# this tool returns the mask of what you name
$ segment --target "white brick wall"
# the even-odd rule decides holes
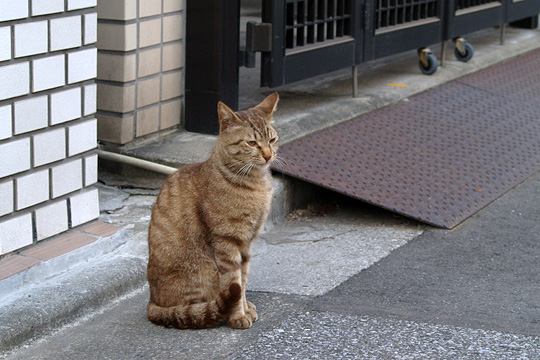
[[[21,210],[30,206],[38,204],[49,199],[49,170],[48,169],[36,172],[23,176],[16,179],[17,206],[17,210]]]
[[[57,55],[32,61],[33,71],[33,91],[35,92],[53,88],[61,86],[65,84],[65,55]]]
[[[35,215],[37,239],[39,241],[62,232],[68,230],[68,219],[67,200],[60,200],[62,201],[55,202],[40,208],[35,211]]]
[[[1,27],[0,30],[0,61],[2,61],[7,60],[11,58],[11,28],[9,27]]]
[[[39,166],[63,159],[66,155],[66,146],[65,131],[64,127],[59,129],[51,130],[47,132],[35,135],[33,138],[34,162],[34,166]]]
[[[15,124],[15,128],[14,130],[15,134],[19,134],[35,130],[46,127],[48,124],[48,101],[47,96],[40,96],[20,101],[14,103]]]
[[[64,231],[71,227],[71,216],[74,226],[94,219],[99,216],[97,192],[93,186],[97,181],[97,156],[95,152],[97,141],[97,120],[91,117],[96,111],[96,86],[94,80],[96,76],[97,51],[95,47],[97,29],[96,0],[0,0],[0,255],[13,251]]]
[[[14,196],[13,189],[13,181],[7,181],[0,184],[0,216],[11,213],[14,208],[13,200]]]
[[[0,85],[0,100],[7,99],[29,93],[29,85],[30,71],[28,61],[23,63],[13,64],[0,67]],[[9,87],[5,85],[9,83]]]
[[[96,155],[91,155],[93,156],[86,157],[84,162],[85,164],[85,186],[89,186],[96,183],[98,180],[98,156]]]
[[[0,107],[0,140],[9,138],[12,134],[12,115],[11,113],[12,109],[11,105],[8,105]]]
[[[55,198],[64,195],[82,188],[82,159],[67,162],[52,168],[52,197]]]
[[[97,77],[97,49],[94,48],[86,50],[83,50],[71,53],[68,54],[68,80],[69,84],[82,81],[93,78]]]
[[[51,50],[52,51],[77,47],[81,45],[81,16],[78,15],[69,17],[54,19],[50,21]]]
[[[15,57],[20,57],[43,53],[47,52],[48,46],[48,30],[47,21],[36,21],[38,22],[24,23],[26,24],[15,25]]]
[[[84,115],[90,115],[96,113],[97,109],[96,108],[97,88],[96,84],[91,84],[93,85],[88,85],[84,87]]]
[[[75,195],[70,198],[70,208],[71,222],[72,226],[77,226],[92,220],[99,216],[98,189],[93,190]]]
[[[84,15],[84,43],[85,45],[95,43],[97,40],[97,13],[92,13],[94,14],[90,14]]]
[[[85,8],[90,7],[95,7],[96,5],[96,0],[68,0],[68,10],[72,10]]]
[[[81,88],[75,88],[55,93],[51,95],[51,124],[53,125],[76,119],[81,117]]]
[[[69,148],[68,155],[71,156],[96,148],[97,145],[95,140],[97,136],[97,119],[93,119],[88,121],[75,125],[69,127],[68,130]]]
[[[0,255],[7,253],[26,246],[32,244],[33,238],[32,219],[31,214],[26,214],[3,221],[0,220],[0,234],[3,234],[0,238]]]
[[[0,144],[0,178],[30,169],[30,139],[28,138],[18,140],[2,144]]]
[[[20,0],[0,0],[0,21],[6,21],[13,20],[21,18],[24,18],[28,16],[28,1]]]
[[[64,8],[64,0],[32,0],[32,16],[50,14],[54,13],[63,12]]]

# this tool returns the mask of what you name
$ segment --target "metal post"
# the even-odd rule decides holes
[[[444,66],[446,53],[446,47],[447,41],[445,40],[441,42],[440,60],[440,65],[441,67]]]
[[[185,126],[188,131],[217,134],[219,130],[216,106],[218,101],[222,101],[234,109],[238,108],[239,68],[239,38],[240,0],[199,0],[195,1],[186,1],[186,38],[190,39],[186,44],[185,89]]]
[[[357,98],[359,95],[358,73],[358,65],[354,65],[352,68],[352,82],[353,94],[353,98]]]
[[[504,45],[505,41],[505,31],[506,25],[504,22],[500,27],[500,45]]]

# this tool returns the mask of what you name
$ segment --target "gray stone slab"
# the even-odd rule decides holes
[[[265,234],[254,243],[249,288],[255,291],[269,291],[289,294],[312,295],[320,295],[325,293],[357,273],[365,269],[408,241],[421,234],[422,230],[420,226],[371,207],[363,207],[358,202],[355,207],[348,207],[326,216],[316,216],[287,222]]]
[[[185,331],[157,326],[149,322],[145,316],[148,293],[146,289],[136,293],[130,298],[124,299],[104,309],[91,318],[81,323],[76,323],[36,342],[24,346],[3,356],[7,359],[39,360],[44,359],[58,360],[85,359],[109,359],[113,360],[132,359],[226,359],[239,348],[255,341],[260,334],[269,330],[282,321],[290,314],[301,309],[306,299],[297,297],[258,293],[248,294],[248,298],[257,305],[260,318],[251,329],[245,331],[235,330],[225,327],[206,330],[189,330]]]
[[[319,298],[316,302],[318,309],[383,316],[389,315],[407,319],[535,335],[540,335],[540,173],[505,195],[452,231],[428,231],[368,269],[356,275],[326,295]]]
[[[486,359],[498,360],[515,359],[540,359],[540,338],[482,330],[440,325],[433,325],[399,320],[347,315],[340,315],[333,313],[304,312],[290,315],[287,320],[257,338],[256,342],[245,347],[233,354],[230,358],[239,359],[373,359]]]

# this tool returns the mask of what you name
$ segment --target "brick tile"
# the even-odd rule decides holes
[[[33,243],[33,234],[32,217],[30,213],[25,213],[27,214],[16,216],[4,221],[0,221],[0,234],[2,235],[0,238],[0,255],[2,255],[29,245]]]
[[[124,144],[133,140],[134,136],[134,119],[133,115],[119,116],[112,116],[100,114],[97,114],[98,124],[98,139],[101,140],[117,144]]]
[[[116,24],[100,23],[97,29],[98,36],[97,37],[97,45],[98,49],[103,50],[130,51],[136,49],[137,43],[136,24]]]
[[[19,253],[21,255],[34,258],[42,261],[51,259],[62,255],[91,243],[97,240],[97,237],[74,230],[72,230],[56,237],[43,241],[32,247],[31,247]]]
[[[26,94],[29,92],[30,82],[30,73],[29,62],[22,63],[14,64],[0,67],[0,84],[10,84],[10,86],[0,86],[0,100],[2,100]]]
[[[162,75],[162,100],[170,99],[181,96],[184,92],[183,75],[182,71],[176,71],[178,72],[173,72]]]
[[[0,140],[8,138],[12,136],[12,107],[11,105],[8,105],[0,107]]]
[[[28,138],[21,139],[0,145],[0,178],[26,170],[30,168],[30,139]]]
[[[154,106],[137,111],[136,132],[136,136],[138,137],[159,131],[159,105],[154,105]]]
[[[183,44],[181,41],[173,43],[167,44],[163,46],[163,71],[173,70],[184,66],[184,57],[183,50],[184,52]]]
[[[64,11],[64,0],[32,0],[32,15],[34,16],[62,12]]]
[[[79,231],[97,236],[102,237],[110,236],[116,233],[120,228],[118,226],[98,220],[91,222],[78,228]]]
[[[11,28],[8,26],[4,27],[0,27],[0,61],[2,61],[11,59]]]
[[[140,48],[153,45],[160,43],[161,39],[161,19],[157,19],[142,21],[139,24],[139,35],[140,33],[138,45]]]
[[[73,16],[54,19],[50,20],[50,26],[51,48],[52,51],[77,47],[81,46],[81,16],[77,15],[78,16]]]
[[[138,81],[137,86],[137,103],[138,107],[142,107],[151,104],[159,102],[160,98],[159,94],[160,92],[160,80],[159,76],[154,78],[148,79]]]
[[[184,27],[183,22],[183,17],[180,13],[176,15],[164,16],[163,19],[163,42],[167,42],[181,39],[183,36]]]
[[[18,0],[15,1],[11,0],[0,0],[0,21],[8,21],[16,19],[23,18],[27,17],[28,13],[28,1],[24,1]]]
[[[98,52],[98,79],[105,80],[125,82],[136,80],[136,54],[113,54]]]
[[[28,257],[14,254],[12,254],[0,259],[0,281],[18,273],[28,269],[34,265],[40,262],[40,260],[35,258]]]
[[[98,190],[94,188],[94,189],[73,195],[69,200],[70,201],[70,205],[71,223],[73,227],[83,224],[98,218],[99,216],[99,207]]]
[[[97,9],[98,13],[98,17],[101,19],[122,20],[128,20],[135,19],[137,10],[136,5],[136,0],[106,0],[102,1],[98,1]]]

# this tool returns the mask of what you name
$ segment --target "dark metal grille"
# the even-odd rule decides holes
[[[286,7],[286,49],[290,49],[323,42],[340,38],[351,35],[351,0],[287,0]]]
[[[476,6],[484,5],[486,4],[500,2],[500,0],[459,0],[455,2],[456,9],[455,7],[455,11],[465,9]]]
[[[404,24],[437,16],[438,12],[439,0],[376,0],[376,29]]]

